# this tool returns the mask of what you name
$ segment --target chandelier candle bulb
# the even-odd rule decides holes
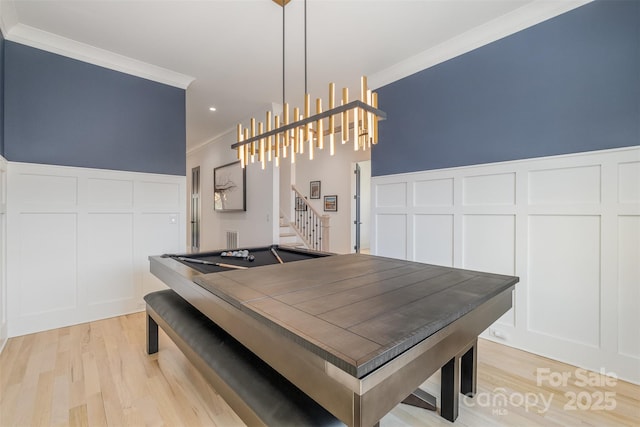
[[[237,149],[237,157],[241,162],[241,166],[243,169],[245,165],[244,162],[244,147],[242,146],[238,146]],[[241,124],[237,124],[237,142],[242,142],[242,128]]]
[[[279,162],[278,161],[280,154],[280,146],[281,142],[280,139],[280,134],[276,134],[275,137],[275,149],[276,165],[278,166]],[[277,130],[280,126],[280,119],[279,115],[275,115],[274,120],[274,125]]]
[[[243,125],[239,124],[237,126],[237,142],[242,142],[242,126]],[[241,146],[239,146],[237,152],[238,159],[241,159],[241,154],[240,150]]]
[[[283,123],[281,123],[285,126],[289,124],[289,107],[288,103],[284,103],[283,108]],[[283,140],[284,147],[288,147],[290,143],[290,137],[289,132],[285,132],[284,141]]]
[[[273,143],[273,136],[269,136],[268,138],[267,136],[267,152],[268,160],[270,163],[272,159]],[[271,123],[272,125],[272,116],[271,111],[267,111],[266,114],[266,131],[269,132],[272,130]]]
[[[367,77],[365,76],[361,76],[361,101],[366,102],[367,80]]]
[[[379,120],[377,115],[373,114],[373,137],[372,142],[374,145],[378,143],[378,124]],[[377,109],[378,107],[378,95],[375,91],[372,94],[372,106]]]
[[[258,143],[258,158],[260,162],[263,162],[265,157],[264,154],[265,143],[264,138],[261,138]],[[260,136],[264,133],[264,126],[262,122],[258,122],[258,130]]]
[[[251,132],[251,136],[252,138],[256,136],[256,122],[255,118],[251,118],[250,125]],[[253,156],[255,156],[256,148],[256,146],[255,141],[252,141],[251,145],[251,149],[252,163],[253,161]]]
[[[293,143],[294,151],[299,152],[300,137],[299,132],[299,128],[297,127],[293,129]],[[294,109],[294,119],[298,121],[299,113],[300,115],[299,109],[300,108],[296,107]],[[287,133],[289,132],[288,130]]]
[[[316,123],[316,128],[317,146],[320,150],[324,148],[324,132],[323,119],[319,119]],[[317,97],[316,102],[316,114],[322,113],[322,99]]]
[[[311,99],[310,94],[306,93],[304,97],[304,117],[305,119],[310,117],[311,103]],[[310,136],[311,124],[309,123],[310,124],[306,124],[304,128],[303,141],[305,141],[309,140]]]
[[[359,110],[360,109],[356,108],[353,111],[353,135],[354,151],[358,151],[359,147]]]
[[[341,133],[342,145],[349,141],[349,111],[343,111],[341,119],[342,119],[341,128]],[[342,88],[342,105],[347,105],[349,101],[348,88]]]
[[[335,117],[334,114],[329,117],[329,134],[330,152],[332,156],[334,152]],[[333,110],[335,107],[335,85],[333,82],[329,84],[329,110]]]
[[[373,125],[373,113],[369,112],[367,112],[367,131],[368,129],[367,138],[367,144],[370,149],[371,146],[372,139]],[[367,92],[367,103],[368,105],[372,105],[372,91],[368,89]]]

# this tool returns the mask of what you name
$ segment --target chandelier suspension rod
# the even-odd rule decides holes
[[[357,108],[367,111],[374,114],[379,117],[380,120],[385,120],[387,116],[385,112],[366,103],[360,100],[354,100],[347,104],[338,106],[334,108],[312,116],[307,118],[303,118],[299,120],[269,131],[253,136],[231,145],[231,148],[234,149],[271,136],[282,133],[306,124],[312,123],[318,120],[322,119]]]
[[[282,103],[284,108],[285,101],[286,97],[285,88],[285,70],[286,66],[285,59],[285,8],[283,4],[282,9],[282,22],[283,26],[282,31]]]
[[[307,94],[308,92],[307,82],[308,78],[307,71],[307,0],[304,0],[304,71],[305,69],[304,74],[305,78],[304,83],[304,93]]]

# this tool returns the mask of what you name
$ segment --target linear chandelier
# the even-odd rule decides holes
[[[378,143],[378,121],[386,119],[386,113],[378,109],[377,94],[368,89],[366,76],[361,77],[360,98],[349,102],[349,88],[343,88],[340,105],[336,106],[334,82],[329,84],[329,95],[328,110],[322,111],[322,98],[317,98],[315,104],[315,114],[311,115],[311,97],[306,88],[306,0],[305,1],[305,85],[304,108],[302,115],[298,107],[293,108],[293,116],[290,115],[290,107],[284,100],[284,7],[291,0],[272,0],[283,7],[283,106],[282,117],[267,110],[265,122],[256,123],[256,118],[251,118],[249,127],[243,128],[241,124],[237,124],[237,142],[230,147],[237,150],[237,156],[243,168],[248,164],[258,161],[264,170],[268,161],[275,160],[275,165],[279,166],[280,158],[290,157],[291,163],[295,163],[296,156],[304,154],[306,144],[310,160],[314,159],[314,149],[324,149],[327,140],[331,157],[335,154],[335,146],[338,139],[343,145],[352,140],[354,150],[365,150]]]

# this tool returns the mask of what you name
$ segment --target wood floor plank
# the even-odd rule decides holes
[[[160,353],[148,356],[145,349],[145,313],[134,314],[10,339],[0,357],[0,427],[43,425],[66,427],[71,426],[209,426],[232,427],[245,425],[164,333],[160,333]],[[478,364],[478,392],[473,400],[461,396],[459,416],[455,423],[449,423],[436,413],[400,404],[381,420],[381,427],[422,427],[445,426],[471,427],[542,426],[640,426],[640,386],[617,380],[613,386],[585,386],[575,383],[576,367],[481,339],[479,343]],[[603,393],[611,393],[617,407],[610,410],[572,409],[570,396],[587,393],[594,398]],[[540,371],[571,374],[574,380],[559,386],[544,381],[538,385]],[[437,372],[420,387],[439,396],[440,378]],[[525,399],[535,395],[538,400],[527,405]]]

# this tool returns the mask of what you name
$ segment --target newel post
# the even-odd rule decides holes
[[[330,215],[321,215],[321,222],[322,238],[320,250],[323,251],[330,251]]]

